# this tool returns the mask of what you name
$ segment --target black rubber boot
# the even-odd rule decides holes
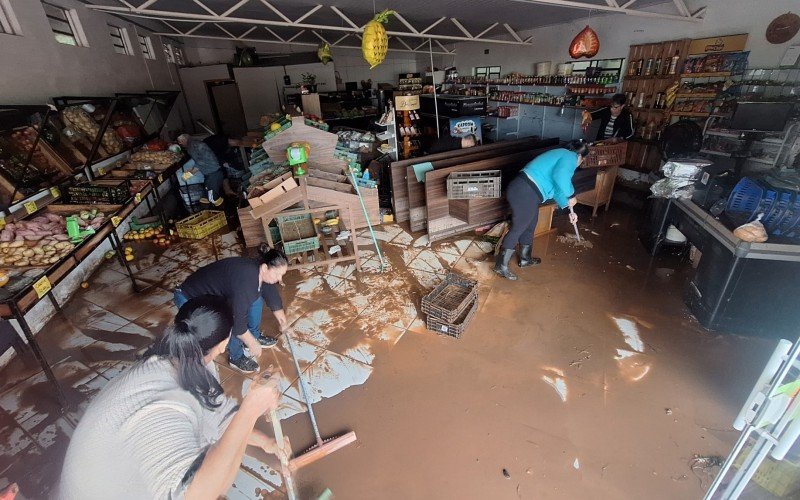
[[[496,273],[505,278],[511,280],[515,280],[518,278],[509,270],[508,265],[511,259],[515,252],[515,249],[501,249],[500,253],[497,255],[496,262],[494,269]]]
[[[532,245],[521,245],[520,248],[518,264],[520,268],[536,265],[540,265],[542,259],[532,256]]]

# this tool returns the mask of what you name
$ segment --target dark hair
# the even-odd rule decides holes
[[[179,385],[194,396],[204,407],[211,409],[219,407],[221,403],[216,400],[224,392],[216,378],[206,368],[203,357],[215,347],[229,338],[233,322],[232,314],[226,300],[220,297],[204,296],[188,300],[180,309],[175,318],[174,325],[168,328],[163,337],[154,343],[146,353],[144,357],[157,356],[173,361],[177,367]]]
[[[621,93],[616,93],[612,98],[612,104],[622,105],[626,105],[627,99],[625,95]]]
[[[258,250],[260,262],[271,268],[284,266],[288,266],[288,260],[285,254],[281,251],[277,249],[271,248],[266,244],[261,244]]]
[[[565,148],[576,153],[581,157],[585,157],[589,152],[587,143],[581,140],[575,140],[566,144]]]

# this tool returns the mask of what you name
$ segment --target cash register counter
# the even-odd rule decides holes
[[[651,255],[655,255],[668,243],[665,238],[667,229],[671,224],[676,226],[701,253],[697,270],[685,293],[685,301],[694,315],[704,327],[721,332],[763,337],[796,339],[800,331],[800,245],[775,243],[748,243],[734,236],[732,231],[708,212],[690,200],[653,199],[640,237]]]

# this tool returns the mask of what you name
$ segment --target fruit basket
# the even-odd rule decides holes
[[[622,166],[625,162],[627,149],[627,141],[619,142],[605,142],[596,143],[589,147],[589,152],[581,166],[585,168],[596,167]]]

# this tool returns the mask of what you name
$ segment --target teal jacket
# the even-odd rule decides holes
[[[572,182],[573,175],[577,168],[578,154],[563,148],[558,148],[546,152],[538,156],[528,163],[522,170],[538,187],[545,200],[554,199],[560,208],[566,208],[568,204],[568,199],[573,196],[575,191]]]

